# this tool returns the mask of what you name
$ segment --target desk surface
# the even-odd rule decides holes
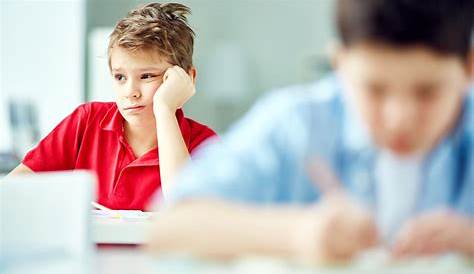
[[[354,274],[361,273],[437,273],[474,273],[474,263],[465,261],[461,257],[454,255],[449,255],[435,259],[421,259],[404,263],[388,264],[381,264],[370,260],[377,261],[374,254],[370,254],[362,260],[348,266],[326,267],[316,267],[299,265],[286,261],[268,258],[256,257],[250,257],[223,263],[200,260],[193,258],[181,256],[164,256],[157,258],[153,258],[138,248],[123,248],[119,249],[113,248],[103,248],[99,250],[99,259],[97,262],[100,270],[105,272],[97,272],[101,274],[118,273],[148,273],[152,274],[159,273],[193,273],[236,274],[245,273],[272,274],[276,273],[281,274],[338,273],[350,273]]]
[[[474,273],[474,267],[473,262],[469,263],[456,256],[446,256],[436,259],[430,259],[387,265],[371,262],[370,256],[365,263],[358,263],[347,266],[329,267],[322,268],[297,265],[289,262],[267,258],[246,258],[224,263],[205,261],[182,256],[164,256],[156,258],[150,256],[137,246],[114,245],[99,246],[90,264],[66,261],[56,261],[28,266],[24,266],[13,269],[8,269],[7,274],[22,274],[26,273],[45,274],[65,273],[72,274],[120,274],[139,273],[148,274],[171,273],[234,274],[246,273],[271,274],[289,274],[330,273],[334,274],[345,273],[431,273]]]
[[[128,243],[143,243],[145,229],[149,225],[147,220],[136,222],[125,222],[114,220],[98,220],[94,221],[92,227],[94,242],[99,243],[116,243],[114,244],[99,244],[92,254],[90,261],[84,262],[73,261],[66,254],[50,258],[44,257],[37,259],[33,262],[26,260],[22,262],[15,262],[14,266],[2,271],[0,263],[0,273],[17,274],[57,274],[61,273],[76,274],[127,274],[132,273],[153,274],[164,273],[171,274],[175,273],[232,274],[250,273],[267,274],[274,274],[339,273],[433,273],[474,273],[474,262],[468,262],[455,255],[450,255],[428,259],[421,259],[400,263],[386,263],[386,256],[381,249],[366,253],[350,265],[333,267],[315,267],[298,265],[287,261],[260,257],[248,257],[223,263],[200,260],[195,258],[173,255],[153,257],[148,254],[137,245],[127,244],[116,244],[117,242]]]

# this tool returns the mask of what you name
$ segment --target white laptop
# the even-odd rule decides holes
[[[93,198],[93,193],[95,178],[92,174],[85,171],[69,171],[67,172],[41,173],[6,177],[0,180],[0,273],[4,270],[8,273],[29,273],[31,266],[38,273],[59,273],[65,271],[69,273],[87,273],[86,262],[94,251],[95,247],[91,239],[90,227],[90,203]]]

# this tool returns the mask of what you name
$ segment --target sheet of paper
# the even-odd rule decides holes
[[[153,214],[152,212],[145,212],[138,210],[114,210],[114,212],[119,214],[121,217],[119,218],[110,214],[109,212],[101,210],[92,210],[92,215],[94,218],[101,219],[122,219],[126,221],[140,221],[147,220],[151,219],[151,218]]]

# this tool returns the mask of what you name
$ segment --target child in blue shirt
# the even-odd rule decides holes
[[[286,88],[271,94],[260,102],[217,143],[208,145],[181,175],[168,201],[175,206],[161,216],[151,243],[153,250],[186,250],[200,254],[226,257],[246,253],[261,253],[296,257],[314,261],[337,261],[350,259],[355,254],[378,243],[386,244],[396,257],[427,255],[453,251],[470,256],[474,256],[474,95],[472,91],[473,55],[470,44],[473,27],[473,1],[359,0],[338,0],[337,5],[337,23],[341,45],[335,56],[335,73],[320,82]]]

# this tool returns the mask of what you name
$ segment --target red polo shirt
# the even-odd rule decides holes
[[[95,171],[98,177],[97,198],[99,203],[107,207],[115,209],[136,209],[143,210],[152,195],[160,186],[158,149],[151,150],[139,158],[135,156],[124,135],[123,128],[124,118],[120,113],[115,103],[94,102],[81,105],[72,114],[67,117],[33,149],[25,156],[23,163],[35,172],[80,169],[86,169]],[[216,135],[213,130],[184,116],[183,112],[180,108],[176,114],[183,138],[190,154],[205,140]]]

